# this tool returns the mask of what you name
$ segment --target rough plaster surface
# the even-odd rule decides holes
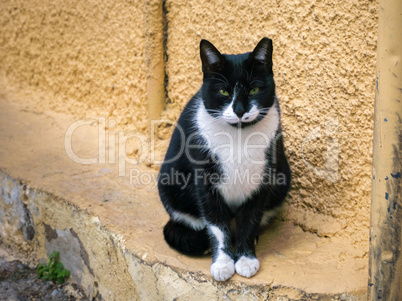
[[[210,2],[206,5],[194,0],[185,1],[167,0],[168,20],[169,27],[167,49],[169,58],[167,64],[169,82],[168,89],[171,104],[166,116],[177,116],[187,101],[199,88],[202,81],[201,64],[199,57],[199,43],[201,39],[208,39],[223,53],[241,53],[251,51],[262,37],[267,36],[274,40],[274,71],[278,97],[281,105],[285,144],[293,173],[293,190],[289,199],[291,219],[308,228],[329,228],[335,224],[333,231],[343,230],[344,235],[352,235],[358,229],[369,227],[370,182],[371,168],[373,113],[374,96],[378,5],[377,1],[360,0],[354,1],[243,1],[220,1]],[[362,239],[367,240],[368,230]]]
[[[3,1],[0,5],[0,83],[14,94],[29,96],[30,102],[37,110],[51,109],[56,111],[69,112],[79,117],[112,116],[121,126],[130,124],[131,128],[143,128],[147,118],[145,60],[144,53],[144,32],[142,6],[136,1],[52,1],[35,0],[31,1]]]
[[[280,300],[302,300],[306,299],[337,300],[363,300],[367,283],[367,248],[349,237],[337,232],[303,228],[291,221],[279,220],[272,224],[261,237],[256,249],[262,268],[251,280],[235,275],[230,281],[223,283],[215,282],[210,275],[211,257],[193,258],[179,254],[167,246],[163,239],[162,228],[168,217],[160,203],[156,189],[152,181],[147,185],[130,178],[130,170],[142,173],[144,182],[157,175],[157,170],[140,165],[127,164],[125,176],[118,176],[119,162],[114,164],[100,163],[85,165],[74,162],[67,154],[65,148],[65,131],[75,120],[70,116],[53,112],[39,113],[26,107],[0,99],[0,142],[1,182],[0,201],[0,231],[3,244],[29,254],[32,258],[44,260],[53,249],[59,249],[63,263],[73,271],[73,280],[81,283],[89,296],[101,296],[106,300],[164,300],[176,298],[184,300],[197,296],[202,299],[214,299],[253,300],[283,298]],[[98,152],[98,124],[91,124],[82,127],[73,134],[72,145],[75,153],[84,158],[90,158]],[[35,233],[31,240],[24,238],[21,225],[34,227]],[[24,219],[28,212],[31,219]],[[366,235],[362,228],[360,235]]]

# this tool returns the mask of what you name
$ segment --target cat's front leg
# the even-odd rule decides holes
[[[202,214],[206,222],[207,227],[210,239],[210,243],[212,250],[212,257],[211,274],[216,281],[224,281],[230,278],[235,273],[234,259],[231,242],[230,222],[232,217],[232,214],[229,208],[218,193],[212,190],[206,189],[203,194],[201,205],[202,209]]]
[[[258,198],[246,202],[236,215],[236,232],[235,257],[236,261],[235,266],[236,273],[244,277],[252,277],[258,272],[260,265],[259,261],[256,257],[255,252],[255,241],[258,234],[260,223],[262,216],[262,200]]]
[[[211,274],[215,280],[220,281],[224,281],[230,278],[234,274],[235,270],[233,255],[231,249],[230,242],[229,229],[226,227],[221,227],[214,225],[209,224],[208,227],[211,239],[212,251],[212,257]]]

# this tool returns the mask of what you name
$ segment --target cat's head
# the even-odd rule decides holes
[[[275,94],[275,87],[272,69],[272,40],[268,38],[263,38],[258,44],[253,51],[245,54],[231,55],[221,54],[208,40],[202,40],[200,44],[200,53],[202,62],[203,78],[203,84],[201,91],[205,106],[209,114],[215,118],[236,126],[244,127],[255,123],[262,119],[274,102]]]

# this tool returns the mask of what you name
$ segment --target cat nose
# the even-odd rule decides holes
[[[235,113],[239,119],[241,119],[245,113],[245,111],[235,111]]]
[[[237,102],[234,107],[234,110],[233,110],[236,115],[237,115],[240,120],[245,113],[246,113],[246,111],[242,103],[241,102]]]

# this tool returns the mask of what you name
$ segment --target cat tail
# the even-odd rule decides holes
[[[165,225],[163,233],[164,233],[164,237],[169,246],[186,255],[197,256],[205,255],[209,252],[210,248],[209,235],[208,237],[207,229],[197,230],[192,229],[187,226],[169,219],[169,222]]]

